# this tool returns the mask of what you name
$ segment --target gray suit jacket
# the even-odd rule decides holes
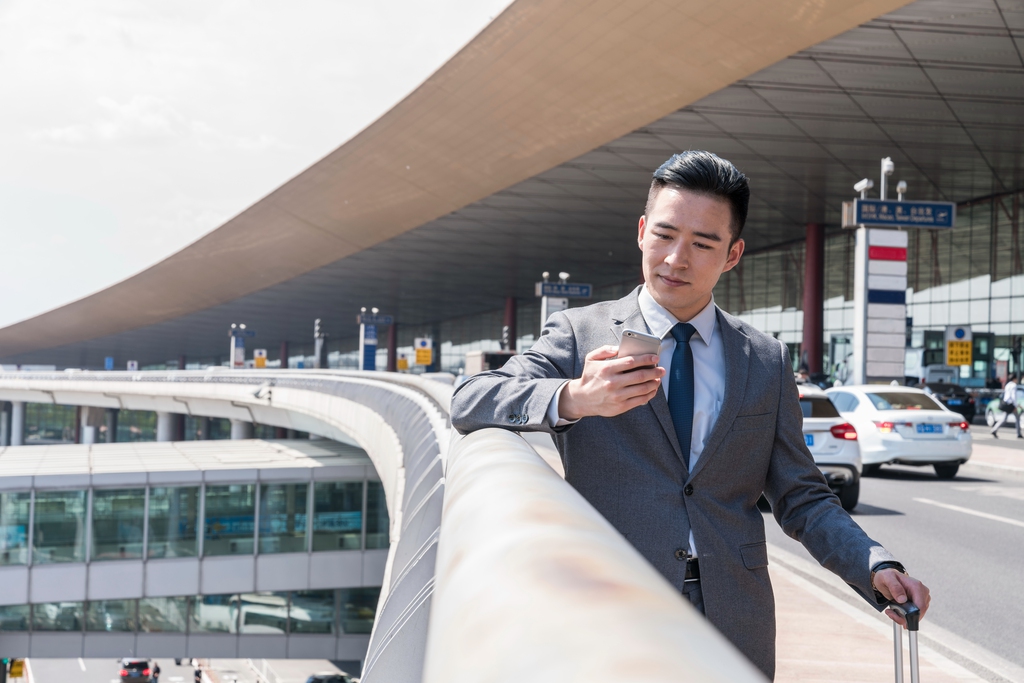
[[[878,608],[870,582],[870,567],[893,556],[866,535],[840,506],[805,446],[798,394],[786,345],[718,309],[726,360],[726,391],[721,410],[692,472],[685,467],[664,393],[660,389],[650,403],[613,418],[589,417],[567,427],[554,429],[545,421],[549,403],[564,380],[580,377],[586,354],[604,344],[618,345],[623,329],[647,329],[638,306],[638,289],[622,299],[553,314],[532,349],[511,359],[502,369],[478,374],[458,388],[452,402],[452,425],[463,433],[487,427],[552,432],[570,483],[613,524],[658,571],[681,590],[686,564],[676,559],[676,549],[688,548],[687,527],[692,528],[700,560],[702,591],[707,618],[770,678],[774,677],[775,649],[774,599],[769,578],[763,519],[756,505],[763,491],[783,531],[803,543],[813,556]]]

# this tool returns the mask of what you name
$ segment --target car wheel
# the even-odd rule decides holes
[[[933,465],[937,476],[940,479],[953,479],[956,475],[960,466],[958,462],[951,464],[937,464]]]
[[[853,510],[857,505],[859,498],[860,480],[842,487],[838,495],[843,509],[849,512]]]
[[[880,469],[881,465],[879,464],[867,464],[862,466],[862,476],[872,476],[877,475]]]
[[[990,427],[994,427],[996,419],[994,413],[994,411],[990,410],[986,410],[985,416],[986,424]]]

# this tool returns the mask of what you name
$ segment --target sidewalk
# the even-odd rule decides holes
[[[969,461],[962,467],[962,471],[968,472],[972,470],[1010,476],[1024,476],[1024,448],[1018,445],[1023,443],[1015,439],[1004,439],[980,438],[976,437],[973,442],[972,455]],[[998,445],[1004,441],[1009,441],[1007,445]],[[1007,432],[1012,438],[1013,430]]]
[[[778,637],[776,683],[825,683],[829,682],[876,683],[895,680],[892,624],[888,618],[874,611],[836,577],[816,564],[769,544],[770,569],[776,600]],[[921,680],[930,683],[997,681],[1024,681],[1024,669],[1004,660],[929,623],[923,622],[920,640],[920,662]],[[904,678],[909,681],[908,637],[904,631]]]

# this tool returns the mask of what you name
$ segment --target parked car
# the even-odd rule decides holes
[[[972,439],[968,423],[961,414],[952,411],[923,390],[900,386],[870,385],[856,385],[829,389],[826,393],[839,411],[857,430],[864,474],[876,473],[883,464],[898,464],[918,466],[932,466],[939,478],[949,479],[955,477],[960,465],[970,458],[972,450]]]
[[[977,411],[975,399],[966,389],[958,385],[943,383],[931,383],[926,385],[928,392],[950,410],[963,416],[968,423],[972,423]]]
[[[859,497],[862,464],[856,429],[840,413],[823,390],[812,384],[798,385],[801,408],[803,412],[803,431],[807,447],[831,488],[839,498],[843,508],[849,511],[856,507]]]
[[[356,679],[351,678],[348,674],[340,671],[333,672],[325,672],[314,674],[307,679],[306,683],[355,683]]]
[[[152,679],[152,667],[150,661],[145,659],[129,658],[123,658],[121,662],[119,675],[122,683],[151,683]]]

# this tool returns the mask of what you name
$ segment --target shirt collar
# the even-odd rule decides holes
[[[638,298],[640,310],[647,325],[652,334],[663,339],[669,335],[673,327],[680,321],[666,309],[655,301],[645,285],[641,290]],[[695,316],[687,322],[692,325],[703,342],[709,346],[712,340],[717,320],[713,295],[711,301]]]

